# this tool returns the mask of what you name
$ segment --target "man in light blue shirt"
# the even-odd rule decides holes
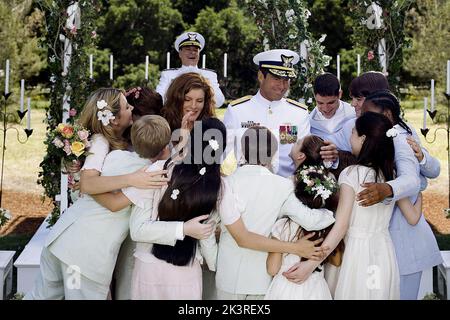
[[[330,73],[325,73],[317,77],[314,83],[314,91],[316,106],[310,114],[311,133],[320,137],[325,140],[332,140],[335,135],[342,130],[343,126],[348,120],[356,118],[355,110],[351,105],[341,100],[342,92],[338,78],[334,75]]]

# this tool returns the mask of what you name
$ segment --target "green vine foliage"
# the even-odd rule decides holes
[[[383,37],[386,42],[386,49],[388,58],[387,65],[387,73],[389,82],[393,90],[398,93],[400,78],[400,74],[403,62],[403,50],[407,47],[411,46],[410,40],[405,37],[404,29],[405,19],[407,12],[413,3],[413,0],[378,0],[374,2],[382,8],[382,26],[378,29],[375,28],[371,29],[367,27],[373,17],[372,13],[367,13],[367,8],[371,5],[372,1],[356,0],[350,2],[349,6],[351,15],[354,22],[354,31],[352,38],[355,47],[360,48],[364,53],[361,59],[361,64],[362,70],[366,71],[371,70],[382,71],[378,53],[378,44]]]
[[[50,134],[62,120],[63,98],[68,87],[69,102],[71,114],[67,122],[73,124],[81,110],[86,98],[92,88],[88,75],[89,61],[87,51],[95,46],[97,38],[95,30],[97,15],[101,8],[100,3],[95,0],[80,1],[79,6],[81,14],[81,26],[70,30],[66,29],[67,9],[75,1],[61,0],[57,1],[39,0],[38,4],[45,15],[45,32],[40,44],[47,49],[50,88],[50,104],[46,111],[47,134],[45,144],[47,149],[47,153],[40,165],[41,169],[37,182],[42,185],[45,191],[45,195],[54,200],[54,208],[48,221],[51,226],[57,221],[60,211],[59,203],[55,198],[60,192],[61,164],[61,158],[58,154],[58,150],[52,143]],[[61,36],[67,37],[72,42],[72,52],[70,65],[66,75],[63,71],[63,63],[64,41],[60,40]]]
[[[247,0],[246,4],[253,15],[260,32],[260,41],[264,44],[265,50],[274,49],[289,49],[300,53],[301,42],[307,43],[308,54],[305,60],[302,56],[298,65],[298,76],[296,80],[291,83],[291,89],[290,94],[293,99],[303,99],[309,108],[313,108],[313,97],[314,97],[312,85],[317,75],[322,74],[324,69],[329,63],[331,58],[323,53],[324,49],[322,43],[327,35],[322,35],[321,39],[314,39],[312,35],[308,30],[308,20],[311,14],[307,7],[307,1],[299,0]]]

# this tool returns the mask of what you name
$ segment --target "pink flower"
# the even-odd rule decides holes
[[[97,36],[97,35],[96,31],[92,31],[91,33],[91,37],[94,38],[98,37]]]
[[[85,130],[80,130],[79,132],[78,130],[78,135],[80,139],[84,141],[85,139],[86,141],[89,135],[89,132]]]
[[[81,141],[85,144],[86,149],[87,147],[88,149],[91,145],[90,141],[86,139],[86,140]]]
[[[77,34],[77,30],[76,26],[73,26],[70,31],[70,32],[72,35],[76,35]]]
[[[69,110],[69,116],[72,117],[76,116],[77,112],[76,109],[72,108]]]
[[[70,146],[70,143],[69,145],[65,145],[63,149],[67,155],[71,155],[72,153]]]
[[[371,50],[370,50],[367,55],[367,59],[370,61],[374,59],[375,55],[374,57],[374,52]]]

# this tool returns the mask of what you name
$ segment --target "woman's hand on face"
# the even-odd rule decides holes
[[[167,173],[167,170],[161,170],[152,172],[148,172],[144,171],[149,167],[145,166],[138,170],[133,173],[129,174],[130,183],[128,184],[134,187],[142,189],[158,189],[162,187],[167,185],[169,178],[162,176]]]
[[[413,137],[409,136],[406,139],[408,143],[411,147],[414,153],[414,154],[420,163],[423,160],[424,156],[421,146],[417,143]]]
[[[208,219],[209,215],[201,215],[203,216],[196,217],[184,222],[183,227],[183,231],[185,236],[189,236],[198,240],[207,239],[212,233],[215,229],[215,222],[209,222],[203,223],[202,221]]]
[[[181,129],[189,130],[189,131],[193,129],[194,123],[196,119],[194,115],[195,113],[191,111],[189,111],[183,116],[181,125]]]

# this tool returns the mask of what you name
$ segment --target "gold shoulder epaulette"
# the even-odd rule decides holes
[[[300,102],[290,99],[286,99],[287,102],[291,104],[306,110],[308,110],[307,106],[304,104]]]
[[[248,95],[243,97],[242,97],[238,99],[236,99],[230,102],[231,107],[232,106],[235,106],[242,103],[247,101],[249,100],[254,96],[250,95]]]

